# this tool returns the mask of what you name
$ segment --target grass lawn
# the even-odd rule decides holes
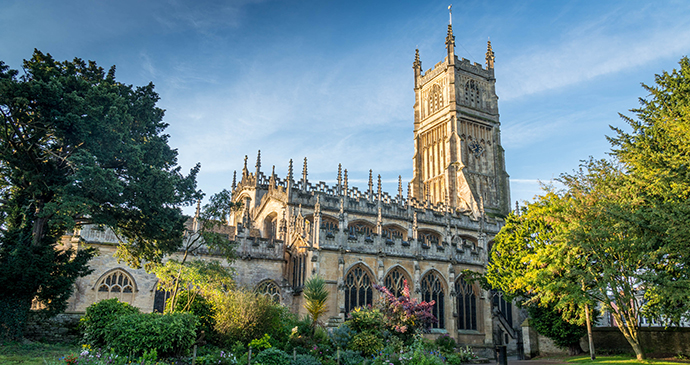
[[[0,346],[0,364],[7,365],[45,365],[46,361],[48,364],[72,352],[77,352],[81,349],[79,345],[56,344],[30,343],[32,344],[12,343],[2,343]]]
[[[575,364],[609,364],[613,365],[634,364],[670,365],[678,365],[684,363],[679,361],[670,361],[662,359],[647,359],[643,361],[638,361],[635,357],[622,355],[614,356],[597,356],[593,362],[587,354],[582,356],[578,356],[570,357],[565,359],[568,363]]]

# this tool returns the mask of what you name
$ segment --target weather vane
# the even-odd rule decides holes
[[[452,5],[451,3],[448,7],[449,13],[449,24],[452,25]]]

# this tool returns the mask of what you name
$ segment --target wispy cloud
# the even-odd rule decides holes
[[[522,56],[510,59],[500,71],[503,76],[498,87],[502,100],[516,99],[524,96],[565,87],[601,76],[631,69],[658,59],[683,56],[690,48],[690,18],[680,19],[667,19],[677,14],[655,14],[653,6],[626,12],[621,9],[616,9],[566,31],[559,40],[525,49]],[[621,28],[629,31],[620,32]]]

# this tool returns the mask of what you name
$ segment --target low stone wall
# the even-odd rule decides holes
[[[665,355],[690,354],[690,328],[684,327],[671,327],[667,328],[659,327],[644,327],[640,329],[640,341],[644,352],[648,354]],[[614,327],[601,327],[593,329],[593,335],[595,351],[599,353],[633,353],[632,348],[618,328]]]
[[[640,339],[642,347],[645,353],[657,356],[674,356],[678,354],[690,355],[690,328],[682,327],[642,327],[640,331]],[[634,354],[632,348],[621,332],[617,327],[595,327],[592,331],[595,350],[597,354]],[[568,355],[568,349],[559,348],[548,338],[539,334],[528,326],[523,326],[523,336],[530,338],[525,343],[525,352],[528,357],[551,355]],[[585,335],[580,342],[581,347],[585,352],[589,352],[588,339]]]
[[[39,313],[35,312],[30,312],[24,331],[24,337],[32,341],[48,343],[54,343],[77,342],[80,338],[79,327],[79,320],[84,313],[63,313],[51,318],[47,318]]]

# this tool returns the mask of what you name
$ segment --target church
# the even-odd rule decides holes
[[[438,319],[429,336],[450,335],[462,346],[469,345],[481,356],[491,356],[495,345],[505,345],[514,353],[521,342],[519,327],[520,313],[496,291],[487,291],[463,278],[463,271],[483,272],[487,265],[493,238],[499,231],[510,208],[509,178],[505,168],[504,151],[501,145],[498,100],[495,90],[494,53],[489,41],[484,65],[456,57],[454,32],[449,24],[445,43],[447,54],[446,58],[424,72],[418,50],[412,63],[415,93],[412,180],[405,184],[399,179],[397,192],[382,192],[381,177],[370,174],[366,190],[349,185],[347,169],[338,166],[336,185],[309,181],[307,158],[293,166],[292,159],[285,177],[263,171],[260,152],[251,171],[246,158],[240,174],[232,180],[233,200],[244,204],[229,220],[227,230],[237,245],[238,258],[234,263],[237,283],[270,296],[296,313],[304,314],[302,286],[312,274],[325,278],[330,293],[326,317],[329,326],[336,326],[344,321],[350,311],[357,307],[371,304],[379,298],[373,284],[383,285],[396,295],[402,291],[403,282],[407,281],[415,299],[435,302],[433,313]],[[89,244],[99,248],[100,254],[90,262],[95,272],[78,280],[68,309],[73,313],[83,313],[86,307],[101,299],[116,297],[149,312],[162,305],[161,293],[156,291],[156,276],[117,263],[113,256],[118,240],[111,232],[84,227],[62,241],[67,245]]]

